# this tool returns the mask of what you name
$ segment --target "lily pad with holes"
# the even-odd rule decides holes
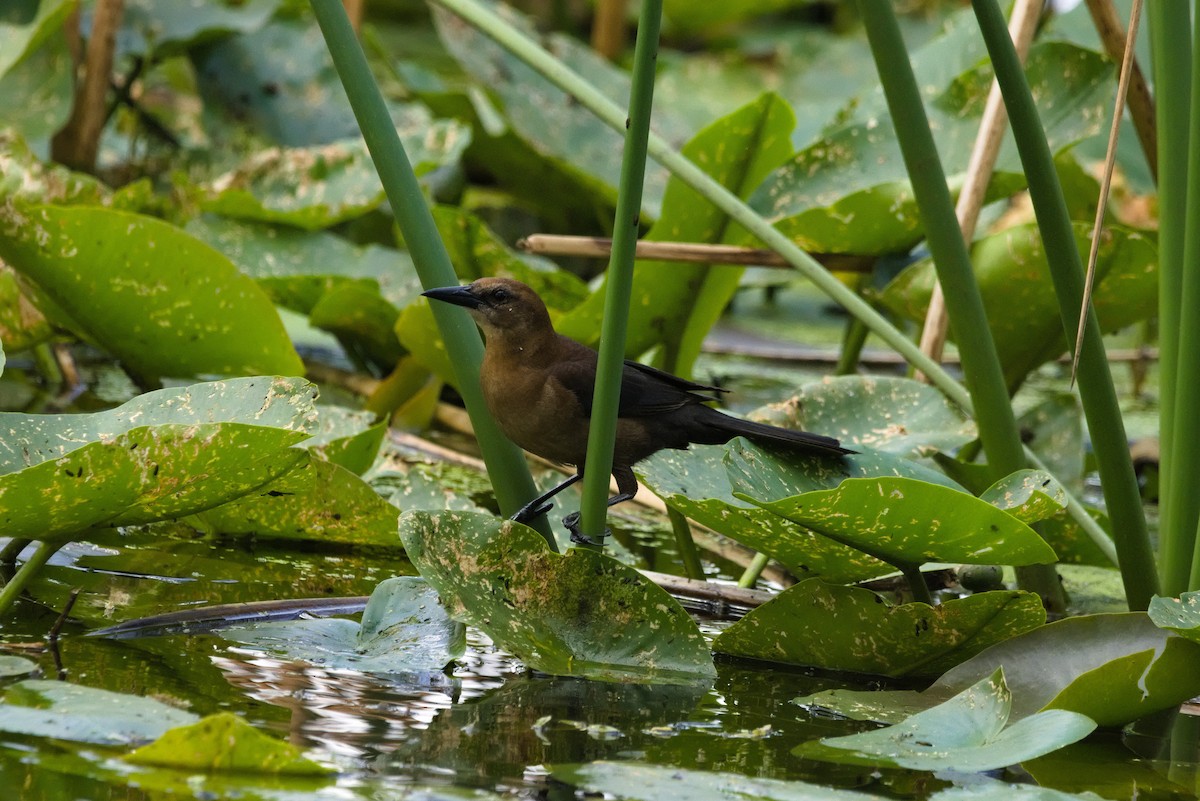
[[[714,641],[714,651],[736,656],[843,671],[894,676],[937,675],[996,643],[1033,629],[1045,622],[1045,612],[1039,598],[1031,593],[1002,591],[982,593],[948,601],[934,608],[921,602],[892,606],[871,590],[827,584],[814,578],[789,588],[722,632]]]
[[[564,554],[552,553],[534,529],[479,513],[408,511],[401,516],[400,533],[408,555],[424,577],[436,589],[453,617],[480,628],[502,648],[521,658],[529,667],[548,673],[613,681],[678,684],[705,683],[716,677],[711,654],[694,621],[672,597],[631,568],[592,550],[573,549]]]

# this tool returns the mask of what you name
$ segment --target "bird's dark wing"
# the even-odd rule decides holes
[[[626,361],[623,370],[618,414],[622,417],[643,417],[670,412],[688,405],[707,402],[710,398],[694,393],[703,392],[719,392],[723,390],[683,379],[666,372],[631,361]],[[590,415],[593,399],[596,364],[594,353],[589,348],[589,354],[578,353],[578,358],[558,363],[553,370],[553,378],[574,394],[585,414]]]

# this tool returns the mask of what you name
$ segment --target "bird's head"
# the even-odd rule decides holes
[[[431,289],[423,293],[426,297],[460,306],[468,310],[476,322],[489,338],[500,336],[523,336],[543,330],[552,331],[549,315],[543,301],[530,287],[513,279],[493,277],[485,277],[466,285]]]

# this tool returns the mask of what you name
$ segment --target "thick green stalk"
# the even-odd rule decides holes
[[[65,543],[61,542],[44,542],[38,544],[36,549],[17,571],[10,581],[0,589],[0,621],[4,620],[11,607],[15,604],[21,593],[37,573]]]
[[[1008,111],[1042,236],[1067,338],[1071,338],[1078,326],[1083,287],[1083,269],[1066,205],[1034,101],[996,0],[972,0]],[[1158,590],[1157,574],[1127,443],[1123,421],[1107,360],[1099,324],[1089,308],[1078,378],[1082,403],[1098,465],[1129,607],[1144,610]]]
[[[429,288],[458,284],[458,279],[437,230],[416,177],[340,0],[312,0],[311,4],[423,286]],[[433,304],[432,312],[452,359],[456,381],[478,439],[485,464],[502,511],[509,515],[538,494],[521,451],[503,436],[486,409],[479,383],[479,368],[484,348],[479,333],[465,311],[442,304]],[[534,523],[553,551],[557,546],[544,518]]]
[[[1200,588],[1200,538],[1197,534],[1197,526],[1200,521],[1200,493],[1195,491],[1196,479],[1200,474],[1200,375],[1200,366],[1194,357],[1175,361],[1175,411],[1173,425],[1172,471],[1163,475],[1169,483],[1168,494],[1171,499],[1173,537],[1178,537],[1180,547],[1190,539],[1193,547],[1187,591]],[[1200,255],[1200,226],[1193,221],[1200,221],[1200,47],[1192,50],[1192,70],[1189,148],[1185,209],[1185,219],[1194,222],[1184,230],[1182,290],[1177,353],[1193,355],[1200,352],[1200,270],[1197,266]],[[1193,42],[1200,42],[1200,14],[1194,14]]]
[[[610,473],[612,469],[627,327],[634,272],[635,252],[639,232],[640,216],[661,18],[662,0],[643,0],[637,33],[625,142],[612,241],[610,262],[607,273],[604,321],[599,346],[599,358],[590,425],[580,514],[581,530],[594,539],[604,533]]]
[[[973,414],[970,395],[938,363],[922,353],[917,345],[852,290],[848,288],[738,197],[678,152],[665,140],[651,133],[647,145],[649,154],[678,178],[757,237],[766,246],[783,256],[795,269],[900,354],[953,402],[969,414]],[[625,112],[584,79],[487,7],[473,0],[433,0],[439,5],[457,14],[515,55],[615,130],[625,131]],[[1068,493],[1068,513],[1103,547],[1112,545],[1088,514],[1082,502]],[[1027,450],[1026,458],[1035,459]]]
[[[685,515],[671,507],[667,507],[668,518],[671,524],[675,541],[686,577],[695,580],[702,580],[706,578],[702,562],[691,532],[691,527]]]
[[[945,304],[962,362],[964,377],[973,402],[981,442],[994,480],[1026,466],[1019,432],[982,298],[962,232],[900,29],[890,0],[859,0],[859,7],[917,203],[926,238],[944,294]],[[1050,564],[1028,567],[1018,573],[1020,587],[1039,593],[1050,610],[1064,611],[1066,603],[1056,571]]]
[[[1177,501],[1188,503],[1187,497],[1197,495],[1191,488],[1183,488],[1181,495],[1174,477],[1189,478],[1178,470],[1176,456],[1186,461],[1189,446],[1177,432],[1177,389],[1185,379],[1180,374],[1182,347],[1180,332],[1183,313],[1184,251],[1188,217],[1186,213],[1189,165],[1188,132],[1191,87],[1189,81],[1192,52],[1190,16],[1192,4],[1175,0],[1149,0],[1147,11],[1152,48],[1157,132],[1159,229],[1160,465],[1160,513],[1159,558],[1163,592],[1174,597],[1187,589],[1196,528],[1184,525]],[[1185,416],[1196,417],[1193,408]]]
[[[746,568],[742,575],[737,582],[737,586],[741,588],[752,588],[757,582],[763,571],[770,561],[770,555],[760,552],[755,554],[751,562]]]

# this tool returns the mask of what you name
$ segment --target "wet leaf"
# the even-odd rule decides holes
[[[1193,668],[1200,655],[1200,646],[1155,627],[1145,613],[1087,615],[1064,619],[997,644],[947,672],[925,692],[862,693],[851,691],[822,692],[797,701],[869,719],[895,719],[892,709],[935,706],[1003,666],[1013,696],[1012,715],[1016,720],[1046,709],[1064,709],[1084,714],[1102,726],[1118,726],[1160,710],[1170,708],[1200,692],[1200,677]]]
[[[187,725],[200,719],[195,715],[149,698],[51,680],[26,680],[7,687],[0,703],[0,731],[79,742],[113,745],[125,745],[152,740],[174,726]]]
[[[231,627],[218,631],[222,637],[286,659],[304,661],[330,669],[385,673],[423,673],[440,671],[465,651],[465,628],[450,618],[434,590],[419,577],[399,577],[385,580],[376,587],[363,613],[361,624],[347,619],[325,618],[265,622]]]
[[[146,377],[189,376],[200,374],[303,374],[303,367],[267,295],[220,254],[179,229],[159,220],[105,208],[41,206],[22,211],[10,206],[2,221],[4,235],[0,237],[0,256],[37,287],[41,295],[52,304],[49,316],[117,356],[127,368]]]
[[[295,468],[306,453],[291,446],[309,437],[306,428],[315,422],[312,385],[301,379],[247,378],[149,392],[113,410],[90,414],[47,416],[0,413],[0,498],[20,498],[20,503],[5,503],[4,529],[8,536],[44,540],[66,539],[93,525],[135,525],[196,512],[242,495]]]
[[[892,606],[871,590],[833,585],[812,579],[791,587],[722,632],[714,642],[714,650],[736,656],[843,671],[891,676],[937,675],[994,644],[1044,624],[1045,612],[1037,595],[1021,592],[989,592],[947,601],[933,608],[921,602]]]
[[[591,550],[573,549],[561,555],[550,552],[542,538],[532,529],[487,515],[451,512],[436,514],[412,510],[401,517],[401,536],[409,557],[442,598],[452,616],[480,628],[502,648],[514,654],[534,670],[603,680],[661,683],[696,683],[709,681],[716,675],[708,648],[695,623],[672,597],[630,568]]]
[[[1012,703],[1012,696],[1005,682],[1003,668],[997,668],[993,673],[938,705],[913,715],[903,722],[884,728],[802,744],[792,752],[801,757],[856,765],[902,767],[914,770],[976,772],[995,770],[1032,759],[1084,738],[1096,728],[1096,723],[1082,714],[1059,709],[1044,711],[1022,718],[1006,728]]]

